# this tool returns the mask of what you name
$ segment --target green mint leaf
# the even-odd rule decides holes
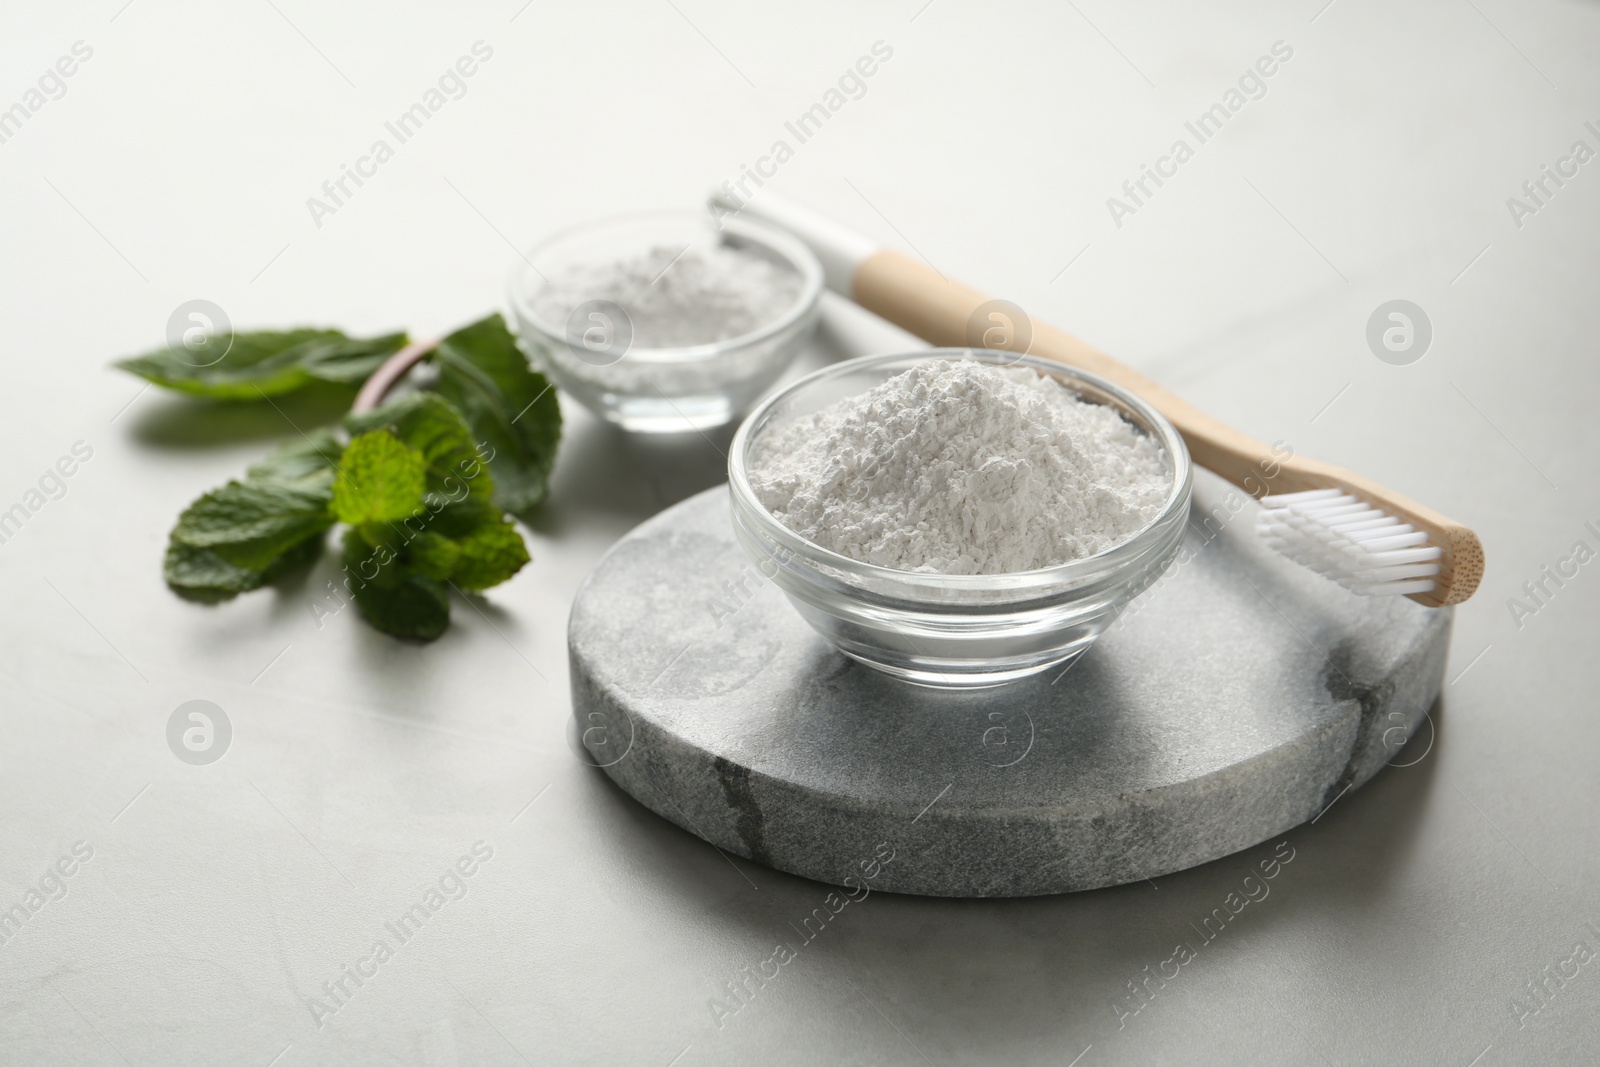
[[[256,588],[293,569],[314,559],[322,550],[322,537],[315,535],[285,551],[264,568],[252,569],[229,563],[213,551],[174,540],[169,541],[164,563],[164,578],[175,593],[187,599],[208,603],[214,603]]]
[[[400,583],[410,566],[404,555],[405,533],[389,523],[372,523],[350,528],[346,533],[344,544],[347,569],[351,564],[352,554],[359,549],[361,553],[357,569],[349,571],[362,583],[369,583],[382,588],[391,588]]]
[[[143,377],[158,385],[192,395],[222,399],[257,399],[262,392],[273,396],[302,386],[308,379],[300,365],[302,346],[343,336],[335,331],[302,329],[286,331],[266,331],[217,335],[207,342],[207,349],[226,350],[224,357],[201,367],[211,356],[177,351],[170,346],[117,362],[116,366]]]
[[[269,479],[293,483],[303,483],[308,487],[329,487],[336,473],[344,447],[328,428],[320,428],[281,446],[265,459],[248,468],[247,476],[252,479]]]
[[[470,429],[458,410],[446,399],[434,392],[417,392],[392,401],[373,411],[348,416],[344,424],[353,435],[389,428],[408,446],[423,454],[426,465],[426,488],[430,510],[471,500],[487,503],[493,495],[493,480],[487,465],[481,458]]]
[[[386,546],[373,546],[357,528],[346,531],[344,543],[345,566],[352,579],[355,598],[362,617],[375,628],[392,636],[410,640],[431,641],[441,635],[450,622],[446,588],[439,582],[404,568]]]
[[[408,340],[403,333],[367,339],[353,339],[336,330],[301,329],[285,331],[257,331],[214,336],[206,347],[227,353],[221,358],[204,366],[195,365],[209,357],[178,352],[167,346],[142,355],[118,361],[115,365],[163,387],[194,396],[225,400],[255,400],[294,391],[316,381],[359,383]]]
[[[197,499],[181,515],[171,534],[171,541],[209,551],[230,565],[249,570],[264,570],[288,550],[326,531],[335,521],[329,509],[331,491],[298,483],[282,482],[271,479],[252,478],[242,482],[234,481]]]
[[[457,557],[449,578],[464,590],[479,591],[498,584],[510,578],[531,558],[521,535],[511,521],[498,521],[483,524],[455,542],[458,550]]]
[[[351,339],[335,340],[307,347],[300,362],[306,373],[312,378],[330,383],[358,385],[365,381],[386,359],[408,343],[408,337],[404,332],[368,339]]]
[[[196,500],[182,513],[169,538],[163,569],[170,588],[187,599],[215,602],[258,587],[319,554],[324,532],[335,522],[330,510],[333,476],[342,448],[329,431],[319,430],[282,447],[250,469],[245,482],[233,482]]]
[[[466,536],[482,524],[503,521],[504,513],[487,500],[469,498],[455,503],[449,503],[431,518],[427,526],[428,530],[452,539],[459,539]]]
[[[417,572],[428,578],[442,581],[450,578],[461,556],[461,549],[453,539],[431,531],[424,531],[414,537],[408,545],[408,560]]]
[[[439,583],[420,576],[406,576],[400,583],[388,588],[369,585],[357,588],[355,598],[363,618],[377,630],[398,638],[426,642],[437,639],[449,625],[448,595]]]
[[[332,486],[332,512],[339,520],[352,525],[400,522],[423,509],[426,462],[422,453],[404,444],[391,430],[368,431],[354,438],[345,450]]]
[[[434,389],[461,411],[477,442],[488,446],[495,487],[494,503],[507,510],[522,513],[544,500],[561,430],[561,415],[556,393],[544,375],[533,370],[498,313],[452,333],[442,341],[432,358],[439,372]]]

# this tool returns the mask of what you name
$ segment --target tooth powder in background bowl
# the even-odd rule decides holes
[[[740,417],[792,362],[816,321],[824,278],[816,257],[799,241],[761,224],[726,218],[717,223],[707,211],[633,214],[575,227],[539,244],[512,273],[508,292],[522,347],[561,388],[606,420],[637,432],[677,432],[721,426]]]

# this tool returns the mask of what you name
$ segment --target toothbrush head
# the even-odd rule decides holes
[[[1370,596],[1405,595],[1435,603],[1453,603],[1466,597],[1448,598],[1437,594],[1450,591],[1443,577],[1446,549],[1430,533],[1341,488],[1327,488],[1264,496],[1256,530],[1266,543],[1297,562],[1356,593]]]

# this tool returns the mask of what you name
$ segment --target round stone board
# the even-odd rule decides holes
[[[569,624],[574,750],[651,810],[727,852],[822,882],[936,896],[993,897],[1069,892],[1125,883],[1191,867],[1247,848],[1314,817],[1400,754],[1440,691],[1453,612],[1397,598],[1359,598],[1257,543],[1254,502],[1208,473],[1198,470],[1185,548],[1169,572],[1073,664],[997,689],[950,693],[908,685],[858,664],[826,645],[747,559],[734,541],[725,485],[702,492],[637,527],[602,560],[576,596]]]

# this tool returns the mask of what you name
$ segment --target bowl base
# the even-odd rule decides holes
[[[719,428],[734,420],[738,414],[727,396],[718,394],[683,397],[605,397],[592,406],[606,420],[630,432],[649,434],[670,434]]]
[[[954,666],[912,658],[892,662],[860,653],[848,648],[836,646],[838,651],[867,667],[918,687],[937,690],[970,690],[994,688],[1057,668],[1066,669],[1092,645],[1098,634],[1086,636],[1063,654],[1056,654],[1037,662],[996,668],[974,669],[970,665]]]

